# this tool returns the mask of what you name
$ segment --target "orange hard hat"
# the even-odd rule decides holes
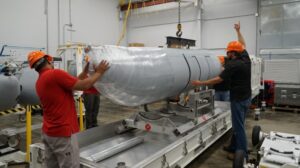
[[[225,64],[225,56],[221,56],[223,55],[219,56],[218,57],[219,60],[222,66],[223,65]]]
[[[235,51],[241,53],[243,50],[244,52],[244,47],[240,42],[236,41],[232,41],[228,43],[227,48],[227,52]]]
[[[33,51],[28,54],[28,61],[31,69],[32,67],[33,69],[33,65],[39,60],[44,57],[50,62],[54,61],[53,60],[53,57],[52,57],[48,55],[47,55],[42,51],[36,50],[38,51]]]

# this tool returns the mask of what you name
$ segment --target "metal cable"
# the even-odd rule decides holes
[[[179,0],[178,3],[178,24],[181,24],[181,0]]]
[[[178,0],[178,20],[177,29],[176,36],[180,38],[182,36],[182,32],[181,28],[182,30],[181,21],[181,0]]]

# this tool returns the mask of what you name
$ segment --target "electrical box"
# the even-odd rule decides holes
[[[274,103],[277,105],[285,105],[296,106],[300,106],[300,84],[292,84],[276,83],[275,86],[275,98]]]

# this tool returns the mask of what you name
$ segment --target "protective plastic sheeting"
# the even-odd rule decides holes
[[[153,102],[177,95],[183,91],[187,91],[191,89],[190,81],[199,79],[204,80],[212,78],[218,75],[221,71],[221,66],[216,55],[205,50],[192,50],[174,49],[152,48],[142,48],[132,47],[132,48],[113,46],[103,46],[99,47],[93,47],[89,54],[91,57],[90,73],[93,73],[93,67],[99,64],[104,59],[109,61],[110,65],[110,69],[105,74],[102,79],[97,82],[94,86],[101,92],[101,94],[118,104],[129,106],[136,106]]]

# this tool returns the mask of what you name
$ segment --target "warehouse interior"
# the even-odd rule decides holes
[[[300,125],[299,121],[300,103],[300,0],[89,0],[0,0],[0,18],[2,23],[0,33],[0,168],[26,167],[35,168],[49,167],[116,168],[184,168],[216,167],[253,168],[300,168]]]

